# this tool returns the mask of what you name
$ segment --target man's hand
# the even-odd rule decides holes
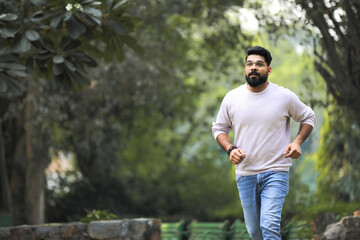
[[[310,134],[313,128],[311,125],[305,123],[300,125],[299,131],[296,137],[293,142],[286,147],[284,152],[283,154],[285,158],[289,158],[288,157],[295,159],[299,158],[301,155],[301,145],[307,138]]]
[[[236,149],[232,150],[229,157],[230,157],[230,161],[234,164],[235,164],[235,165],[240,163],[245,159],[246,155],[246,154],[243,150],[238,148],[239,149]]]
[[[300,144],[296,142],[292,142],[286,147],[284,152],[283,154],[285,158],[289,158],[289,157],[294,159],[298,159],[301,155],[301,146]]]

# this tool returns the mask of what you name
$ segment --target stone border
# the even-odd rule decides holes
[[[161,221],[157,219],[153,219],[139,218],[140,219],[101,221],[94,221],[87,225],[79,222],[64,224],[56,224],[34,225],[35,226],[28,225],[24,225],[12,227],[0,227],[0,240],[81,240],[161,240]]]

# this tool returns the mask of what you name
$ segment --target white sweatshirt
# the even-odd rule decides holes
[[[291,164],[291,158],[284,158],[283,153],[286,147],[290,142],[290,117],[301,124],[305,123],[314,126],[316,119],[313,110],[300,101],[296,94],[285,88],[269,82],[269,84],[262,92],[256,93],[252,92],[247,89],[247,84],[242,85],[226,94],[221,105],[216,121],[213,123],[212,132],[215,140],[220,133],[228,134],[232,130],[234,130],[234,145],[244,150],[247,155],[245,159],[239,164],[235,168],[236,175],[246,176],[269,171],[288,171]]]

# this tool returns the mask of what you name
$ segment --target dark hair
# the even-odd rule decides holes
[[[254,46],[247,49],[247,55],[245,59],[245,61],[246,61],[249,55],[259,55],[264,57],[267,65],[270,66],[272,60],[271,53],[266,49],[262,47],[258,46]]]

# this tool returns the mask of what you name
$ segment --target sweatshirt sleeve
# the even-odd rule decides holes
[[[295,93],[291,92],[290,93],[290,97],[289,114],[296,122],[300,122],[300,124],[308,124],[314,127],[316,120],[315,114],[313,110],[302,102],[301,101]]]
[[[232,124],[231,120],[229,116],[227,101],[226,102],[227,98],[225,95],[225,98],[223,100],[219,111],[215,122],[213,122],[212,127],[212,133],[214,138],[217,139],[217,136],[223,133],[228,134],[232,129]]]

